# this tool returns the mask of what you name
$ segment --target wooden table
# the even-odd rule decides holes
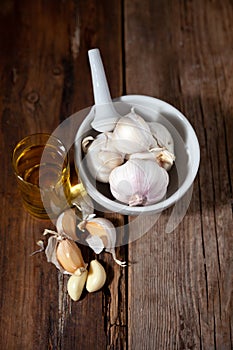
[[[232,1],[191,0],[187,1],[149,0],[102,1],[86,0],[34,0],[2,0],[0,4],[0,39],[1,195],[2,199],[0,244],[1,254],[1,295],[0,348],[5,350],[38,349],[130,349],[134,350],[187,349],[208,349],[231,350],[233,345],[232,320],[233,263],[232,239],[233,109],[233,41],[232,28],[233,18]],[[117,256],[135,263],[125,269],[116,265],[109,254],[103,253],[99,256],[108,271],[108,282],[101,292],[86,295],[80,302],[71,302],[66,291],[67,278],[60,274],[52,264],[47,263],[44,254],[30,256],[45,227],[53,228],[52,223],[35,220],[24,211],[11,166],[11,154],[16,143],[24,136],[37,132],[52,132],[65,119],[73,113],[93,104],[93,99],[87,51],[95,46],[101,50],[112,97],[128,94],[145,94],[165,100],[182,111],[192,124],[198,136],[201,152],[201,165],[195,181],[190,206],[181,223],[170,233],[165,232],[173,208],[166,210],[142,238],[117,249]],[[126,223],[133,219],[114,214],[108,214],[115,222]]]

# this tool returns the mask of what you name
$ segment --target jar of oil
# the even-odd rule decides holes
[[[13,165],[19,187],[25,208],[34,216],[41,219],[55,219],[70,203],[70,173],[68,155],[65,147],[60,140],[47,134],[35,134],[27,137],[19,142],[15,148],[13,154]]]

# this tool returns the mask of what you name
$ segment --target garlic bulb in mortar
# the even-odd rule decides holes
[[[111,141],[111,137],[112,133],[103,133],[98,135],[87,149],[87,145],[87,137],[83,141],[84,149],[88,150],[85,159],[88,168],[93,178],[101,182],[107,183],[109,179],[109,175],[112,170],[117,166],[122,164],[124,160],[124,156],[122,153],[115,150]]]
[[[126,163],[114,169],[111,173],[109,179],[110,189],[114,197],[120,201],[126,203],[130,206],[143,205],[148,205],[153,204],[163,199],[166,193],[169,180],[169,177],[167,171],[158,165],[154,160],[145,159],[129,159]]]
[[[115,130],[114,128],[113,135],[114,147],[118,150],[126,154],[131,154],[136,152],[140,152],[147,151],[152,147],[156,146],[155,140],[153,138],[151,134],[150,129],[148,125],[142,117],[135,113],[134,108],[131,108],[131,112],[127,115],[120,118],[116,125]]]

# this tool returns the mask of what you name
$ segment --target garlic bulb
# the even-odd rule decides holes
[[[153,138],[151,134],[150,129],[148,125],[142,117],[135,113],[134,108],[131,108],[131,112],[128,115],[121,117],[117,123],[115,128],[113,132],[113,136],[114,146],[117,150],[126,154],[131,154],[136,152],[140,152],[147,151],[152,147],[156,146],[155,140]]]
[[[148,205],[153,204],[163,199],[166,193],[169,180],[167,171],[158,165],[155,161],[148,159],[129,159],[126,163],[115,168],[111,173],[109,179],[110,189],[114,197],[120,201],[129,205],[129,206],[144,205]]]
[[[116,151],[113,147],[113,143],[111,141],[111,135],[110,131],[109,133],[103,133],[98,135],[87,149],[87,137],[83,141],[83,147],[87,152],[85,159],[88,168],[93,178],[99,181],[106,183],[108,182],[110,172],[117,166],[122,164],[124,160],[124,155],[120,152]]]
[[[157,122],[148,122],[149,127],[152,134],[156,142],[158,147],[163,148],[163,147],[171,153],[174,154],[174,144],[173,139],[170,133],[167,128],[163,125]]]

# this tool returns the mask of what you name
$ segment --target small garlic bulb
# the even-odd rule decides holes
[[[146,159],[129,159],[126,163],[114,169],[111,173],[109,179],[110,189],[114,197],[118,200],[131,206],[142,205],[148,205],[153,204],[163,199],[166,193],[169,180],[167,171],[158,165],[154,160]]]
[[[134,108],[131,108],[131,112],[128,115],[121,117],[117,123],[113,133],[114,146],[117,150],[122,152],[126,154],[132,154],[132,153],[148,151],[152,147],[157,146],[151,134],[150,129],[148,125],[142,117],[135,113]]]
[[[88,168],[93,178],[99,181],[106,183],[109,181],[109,176],[112,170],[117,166],[121,165],[124,160],[124,156],[122,153],[115,150],[111,141],[112,133],[103,133],[98,135],[87,149],[87,138],[83,140],[84,149],[88,151],[87,152],[85,159]]]

